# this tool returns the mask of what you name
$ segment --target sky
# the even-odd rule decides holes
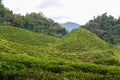
[[[14,13],[19,14],[26,15],[24,14],[34,12],[38,13],[41,12],[47,17],[52,19],[57,22],[61,23],[70,22],[75,22],[81,25],[83,25],[90,20],[93,19],[94,15],[95,17],[97,16],[107,12],[108,15],[111,15],[115,17],[116,18],[118,18],[120,15],[120,5],[119,7],[120,0],[3,0],[3,3],[5,6],[6,7],[13,11]]]

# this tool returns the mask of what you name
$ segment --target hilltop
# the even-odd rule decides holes
[[[77,28],[79,29],[76,29],[72,31],[62,38],[62,40],[58,47],[60,50],[67,52],[74,52],[85,51],[97,49],[100,50],[104,50],[108,48],[109,46],[109,44],[105,42],[98,37],[94,34],[90,32],[89,31],[82,28]]]

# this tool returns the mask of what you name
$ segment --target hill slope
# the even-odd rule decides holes
[[[63,38],[61,42],[62,43],[58,45],[58,48],[63,51],[70,52],[85,51],[96,49],[100,50],[104,50],[108,48],[108,44],[102,40],[94,34],[90,32],[87,30],[80,28],[78,29],[76,29],[72,31],[69,33],[64,37]]]
[[[0,26],[0,35],[9,41],[20,43],[24,44],[33,45],[44,45],[45,46],[50,43],[50,44],[54,44],[52,43],[56,42],[56,38],[43,34],[38,34],[27,30],[13,27],[9,26]]]
[[[120,70],[120,68],[115,66],[97,65],[97,64],[81,62],[79,56],[82,57],[78,54],[67,54],[62,52],[46,51],[48,49],[45,47],[41,47],[44,49],[39,48],[39,46],[32,46],[37,44],[36,40],[37,37],[39,41],[40,40],[40,44],[38,40],[38,44],[44,45],[45,43],[43,40],[45,39],[49,39],[49,36],[46,37],[46,35],[42,36],[42,39],[38,34],[25,30],[17,28],[9,27],[0,27],[0,72],[1,72],[0,76],[0,80],[24,80],[43,80],[41,79],[50,80],[65,80],[63,79],[69,80],[69,79],[73,80],[83,78],[81,79],[88,80],[111,80],[109,79],[115,80],[119,80]],[[78,38],[81,36],[81,37],[84,41],[85,38],[88,39],[87,36],[92,37],[91,35],[96,36],[94,35],[88,31],[83,29],[77,29],[65,36],[63,40],[72,39],[68,41],[73,41],[74,38]],[[46,41],[46,44],[49,42],[49,43],[53,43],[52,41],[55,40],[54,38],[50,37],[51,41],[50,41]],[[97,37],[94,41],[97,40],[101,41],[101,43],[103,43],[108,44],[104,42]],[[78,34],[76,34],[76,32],[79,33],[79,31],[82,33]],[[86,36],[82,37],[81,35],[83,34]],[[102,47],[104,48],[108,46],[106,45]],[[31,43],[30,43],[26,41],[30,40]],[[34,40],[30,38],[35,38],[35,40]],[[27,44],[32,44],[30,45],[25,45]],[[33,41],[34,43],[33,45],[32,43]],[[86,45],[85,48],[87,49]],[[23,37],[23,38],[20,37],[24,36]],[[23,39],[23,41],[20,40]],[[68,43],[67,47],[69,45]],[[69,47],[66,48],[69,49]],[[90,35],[87,34],[89,33]],[[15,42],[20,42],[18,43]]]

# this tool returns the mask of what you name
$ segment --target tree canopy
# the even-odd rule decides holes
[[[116,19],[112,16],[110,14],[108,17],[107,13],[105,13],[103,14],[99,16],[98,16],[92,20],[91,20],[83,26],[85,28],[90,31],[94,33],[104,40],[110,43],[115,44],[120,42],[120,34],[119,30],[120,26],[120,18]]]

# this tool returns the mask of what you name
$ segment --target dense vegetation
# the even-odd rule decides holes
[[[63,49],[62,51],[56,48],[61,48],[60,44],[64,41],[50,37],[50,39],[52,40],[44,42],[49,44],[47,45],[43,43],[46,38],[47,36],[48,38],[49,40],[49,36],[46,35],[46,36],[42,36],[42,34],[38,34],[30,31],[17,28],[10,26],[1,26],[0,29],[0,35],[1,33],[0,40],[0,72],[1,72],[0,76],[1,80],[10,80],[8,79],[15,80],[19,80],[17,79],[24,80],[42,80],[40,79],[49,80],[72,80],[76,79],[81,80],[102,80],[119,80],[120,76],[120,69],[118,65],[120,65],[119,63],[118,54],[117,55],[119,49],[116,49],[119,47],[114,48],[110,46],[99,38],[93,34],[86,30],[82,29],[77,29],[65,36],[64,40],[69,40],[65,37],[70,37],[70,35],[80,32],[81,32],[85,35],[91,37],[96,40],[97,38],[98,42],[93,46],[97,46],[90,49],[86,47],[88,45],[81,46],[77,46],[77,47],[82,48],[82,47],[88,49],[87,52],[85,49],[84,51],[81,49],[76,51],[76,50],[66,52],[62,52],[65,50]],[[31,35],[34,35],[34,40],[29,43],[25,42],[29,39],[30,39]],[[43,44],[29,44],[37,40],[38,39],[41,41],[39,42],[35,42],[38,43],[42,42]],[[103,46],[103,48],[98,49],[99,44],[99,40]],[[80,34],[75,34],[80,36],[78,38],[84,37]],[[82,39],[82,43],[86,43],[86,41]],[[25,37],[23,41],[21,37],[21,36]],[[70,43],[75,47],[74,43]],[[37,37],[42,37],[41,40]],[[21,30],[23,33],[25,34],[21,34]],[[12,32],[17,31],[13,34]],[[6,30],[10,29],[9,30],[9,31]],[[116,53],[113,52],[116,51]],[[90,44],[89,40],[88,41]],[[110,65],[112,66],[107,66]]]
[[[51,19],[46,18],[43,14],[44,13],[39,12],[41,13],[35,13],[27,14],[24,16],[23,16],[19,14],[13,14],[13,12],[6,8],[1,4],[0,5],[0,25],[7,26],[11,26],[27,29],[38,33],[42,33],[50,35],[56,37],[61,37],[67,33],[66,29],[61,27],[58,23],[55,22]]]
[[[8,40],[14,42],[16,42],[29,45],[42,45],[43,46],[44,45],[45,46],[52,43],[55,43],[57,39],[53,37],[43,34],[39,33],[39,34],[26,30],[13,27],[7,26],[1,26],[0,28],[0,32],[1,36],[2,36]]]
[[[65,36],[63,37],[61,42],[62,42],[59,46],[61,50],[68,52],[73,52],[84,51],[88,51],[96,49],[100,50],[104,50],[108,48],[109,44],[103,41],[95,35],[90,32],[87,30],[80,28],[78,29],[76,29],[72,31]]]
[[[94,33],[104,40],[110,43],[114,44],[118,44],[120,41],[120,18],[116,19],[112,16],[110,14],[108,17],[107,13],[105,13],[100,16],[95,17],[93,20],[91,20],[83,26],[85,28],[90,31]]]
[[[120,46],[118,45],[113,45],[106,42],[101,39],[94,34],[89,31],[82,28],[79,28],[72,31],[65,36],[61,38],[55,38],[55,37],[59,37],[65,34],[66,34],[66,32],[64,28],[62,28],[56,23],[50,19],[50,20],[44,17],[40,14],[32,13],[25,16],[18,15],[14,14],[3,6],[2,4],[2,0],[0,0],[0,53],[0,80],[119,80],[120,78]],[[116,30],[119,26],[119,25],[115,25],[118,26],[118,27],[112,28],[112,30]],[[115,33],[113,34],[117,34],[119,33]]]

